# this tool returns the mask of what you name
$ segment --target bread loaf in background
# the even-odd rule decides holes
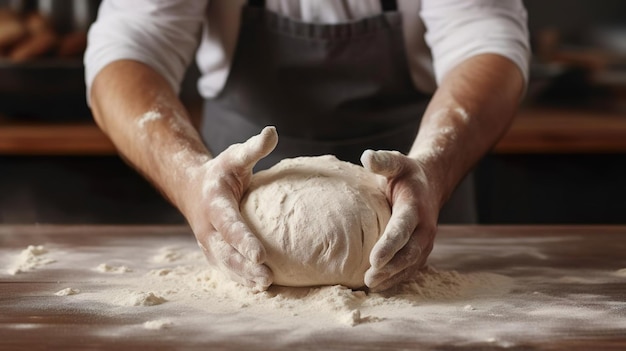
[[[58,33],[50,21],[38,11],[22,15],[9,9],[0,9],[0,57],[15,62],[22,62],[42,58],[77,58],[82,56],[86,47],[87,37],[85,30],[72,31],[68,33]]]
[[[8,56],[13,62],[21,62],[43,56],[51,52],[56,46],[58,42],[57,35],[46,19],[40,13],[32,13],[26,16],[25,22],[28,33],[27,38],[21,41],[14,46],[9,53]]]
[[[0,54],[7,52],[8,48],[26,36],[27,30],[25,23],[20,18],[17,13],[9,9],[0,9]]]

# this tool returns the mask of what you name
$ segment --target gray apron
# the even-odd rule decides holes
[[[280,136],[278,146],[269,156],[260,161],[255,170],[268,168],[285,158],[331,154],[342,160],[358,164],[362,152],[367,149],[396,150],[407,154],[415,139],[421,118],[430,97],[415,90],[406,57],[401,18],[394,1],[381,1],[382,14],[351,22],[328,25],[301,22],[266,10],[263,1],[256,0],[243,7],[240,31],[228,78],[222,91],[216,97],[205,101],[201,133],[210,151],[216,155],[232,144],[242,142],[259,133],[264,126],[275,125]],[[440,217],[447,222],[473,222],[475,217],[471,193],[472,187],[469,183],[458,188],[465,193],[459,200],[455,194],[445,207],[455,207],[453,213],[444,208]]]

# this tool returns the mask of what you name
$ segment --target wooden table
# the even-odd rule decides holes
[[[183,323],[157,332],[136,327],[145,321],[146,308],[120,310],[103,303],[93,303],[87,310],[69,302],[71,297],[54,297],[54,292],[69,285],[85,290],[110,288],[106,282],[94,277],[93,263],[104,257],[114,257],[136,268],[135,274],[141,275],[140,257],[148,257],[147,252],[162,245],[175,246],[195,251],[195,242],[187,227],[25,226],[0,226],[0,349],[167,349],[171,348],[190,349],[333,349],[364,350],[368,349],[513,350],[626,350],[626,227],[602,226],[571,227],[473,226],[442,226],[429,263],[441,270],[455,270],[462,274],[488,272],[508,277],[516,282],[516,289],[499,297],[495,303],[506,303],[507,308],[498,313],[480,310],[488,295],[466,301],[448,300],[424,300],[418,308],[431,314],[413,314],[407,310],[406,319],[387,319],[352,327],[330,323],[328,328],[299,334],[300,322],[295,322],[290,330],[271,329],[271,322],[256,323],[254,318],[234,334],[224,334],[215,326],[230,319],[230,314],[196,313],[196,317],[206,319],[206,329],[197,330]],[[17,254],[29,244],[41,244],[58,254],[55,262],[22,274],[8,275],[6,268]],[[545,301],[540,310],[530,308],[537,300]],[[438,305],[451,314],[432,314]],[[489,337],[491,331],[483,326],[494,326],[500,331]],[[481,313],[494,319],[488,323],[478,317]],[[460,310],[450,310],[447,305],[461,306]],[[436,322],[437,328],[425,333]],[[236,311],[240,317],[247,312]]]

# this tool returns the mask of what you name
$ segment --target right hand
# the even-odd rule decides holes
[[[385,177],[386,181],[385,187],[388,200],[392,207],[390,219],[383,233],[374,246],[370,255],[370,266],[365,275],[365,282],[371,292],[379,292],[390,288],[415,276],[418,271],[423,268],[429,255],[433,248],[437,226],[441,196],[438,190],[442,187],[423,162],[408,157],[396,151],[377,151],[367,150],[362,154],[361,161],[365,169]]]
[[[266,253],[262,244],[245,222],[239,210],[240,202],[249,185],[253,168],[258,161],[269,154],[277,146],[278,136],[274,127],[265,127],[260,134],[252,137],[243,143],[232,145],[213,159],[207,162],[197,169],[197,174],[193,177],[184,212],[199,244],[210,264],[235,281],[259,291],[265,290],[272,284],[273,278],[271,270],[264,264]]]

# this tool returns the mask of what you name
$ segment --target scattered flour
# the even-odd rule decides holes
[[[339,315],[338,321],[341,323],[352,327],[360,324],[369,323],[379,322],[385,319],[373,316],[362,316],[359,309],[354,310],[348,311],[344,313],[340,313]]]
[[[50,264],[56,262],[56,260],[46,257],[49,251],[42,245],[29,245],[26,249],[22,251],[7,271],[9,274],[14,275],[26,272],[32,271],[41,266]]]
[[[402,296],[409,297],[412,299],[425,300],[423,299],[434,300],[466,298],[474,296],[498,296],[506,294],[514,287],[514,283],[513,279],[502,275],[487,273],[461,274],[455,271],[445,271],[439,272],[433,268],[429,267],[417,275],[412,282],[410,281],[388,291],[381,293],[387,297]]]
[[[405,340],[427,345],[458,345],[477,350],[487,343],[487,347],[517,347],[529,341],[560,340],[565,337],[610,331],[617,333],[626,332],[626,303],[617,289],[624,284],[625,269],[600,270],[549,266],[551,257],[545,259],[524,253],[542,248],[550,250],[562,247],[564,242],[543,238],[520,243],[497,240],[488,242],[470,241],[463,237],[441,240],[431,256],[433,265],[446,268],[424,270],[411,281],[385,293],[370,293],[338,285],[300,288],[271,286],[267,291],[256,293],[232,282],[208,268],[203,255],[193,239],[155,235],[120,239],[113,246],[76,248],[71,252],[32,247],[30,255],[57,261],[48,278],[52,281],[63,281],[72,287],[56,292],[61,295],[80,290],[80,294],[64,299],[56,297],[54,290],[33,299],[24,292],[10,298],[40,308],[61,307],[79,318],[100,315],[116,322],[116,326],[99,326],[98,335],[130,337],[139,329],[158,331],[152,334],[156,338],[167,337],[166,328],[174,327],[195,342],[219,342],[232,336],[277,335],[272,343],[295,341],[314,342],[336,338],[361,345],[373,341]],[[527,266],[513,264],[496,269],[496,273],[456,271],[452,268],[469,269],[486,260],[494,268],[498,262],[510,262],[509,258],[522,259],[532,264]],[[123,262],[135,270],[127,274],[96,274],[93,269],[100,262]],[[9,281],[29,281],[28,273],[12,277],[4,275]],[[601,294],[597,287],[603,284],[611,287],[612,295]],[[11,251],[0,249],[0,256]],[[573,292],[571,282],[577,281]]]
[[[60,290],[55,293],[56,296],[64,296],[75,295],[80,293],[80,290],[78,289],[70,288],[67,288]]]
[[[440,271],[430,268],[423,271],[413,280],[383,293],[368,293],[338,285],[308,288],[272,286],[265,292],[254,292],[235,283],[204,265],[202,254],[197,252],[191,252],[184,255],[183,264],[150,270],[142,277],[128,280],[136,289],[111,290],[100,299],[121,306],[153,306],[167,301],[184,304],[200,311],[219,312],[245,310],[256,315],[275,315],[326,318],[330,317],[341,325],[352,326],[383,321],[390,317],[389,312],[400,311],[411,306],[419,306],[437,301],[442,302],[470,299],[474,297],[485,298],[492,296],[496,297],[511,291],[515,285],[513,279],[500,275],[487,273],[463,274],[453,271]],[[147,293],[139,290],[149,286],[152,292]],[[154,262],[155,257],[161,257],[162,251],[149,260]]]
[[[467,305],[463,307],[463,310],[466,311],[473,311],[477,309],[475,308],[471,305]]]
[[[96,270],[103,273],[111,273],[120,274],[132,272],[133,271],[129,268],[123,265],[119,266],[113,266],[105,263],[101,263],[94,269]]]
[[[145,329],[154,330],[160,330],[169,328],[175,324],[170,320],[168,319],[157,319],[155,320],[151,320],[144,323],[143,326]]]
[[[165,263],[174,262],[179,260],[182,258],[182,254],[178,249],[174,248],[165,247],[160,250],[159,254],[155,255],[153,258],[153,262],[160,263]]]
[[[123,306],[154,306],[162,304],[168,301],[167,299],[152,292],[134,291],[128,291],[117,299],[117,304]]]

